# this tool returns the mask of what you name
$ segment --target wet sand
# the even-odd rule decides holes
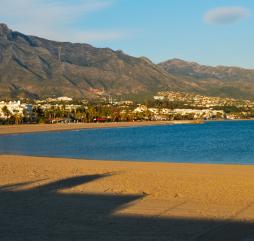
[[[147,126],[165,125],[182,124],[199,124],[203,122],[201,121],[192,121],[184,120],[182,121],[158,121],[136,122],[121,122],[99,123],[81,123],[59,124],[34,124],[12,125],[0,125],[0,135],[3,134],[12,134],[25,133],[38,132],[61,131],[70,130],[85,129],[108,128],[126,127]]]
[[[155,163],[119,162],[78,160],[58,158],[7,156],[1,155],[0,162],[0,241],[39,240],[58,241],[62,240],[117,241],[165,241],[254,241],[254,166],[233,165]]]

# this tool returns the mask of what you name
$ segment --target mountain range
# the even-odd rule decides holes
[[[153,95],[158,91],[169,90],[198,93],[207,95],[254,99],[254,70],[250,70],[233,67],[212,67],[200,65],[196,63],[175,59],[164,62],[157,65],[145,57],[136,58],[128,55],[119,50],[115,51],[108,48],[96,48],[90,45],[86,44],[53,41],[34,36],[29,36],[9,29],[7,25],[0,23],[0,98],[41,98],[63,96],[67,96],[75,98],[92,98],[101,95],[124,96],[135,96],[147,94]]]
[[[175,78],[180,79],[183,84],[186,83],[186,91],[189,91],[206,95],[214,96],[229,97],[244,99],[248,98],[253,99],[254,97],[254,68],[253,70],[236,67],[232,67],[220,66],[214,67],[202,65],[193,62],[189,62],[178,59],[174,59],[159,64],[160,67],[175,77]]]

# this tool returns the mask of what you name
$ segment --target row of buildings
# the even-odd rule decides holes
[[[153,119],[156,120],[166,120],[183,117],[183,118],[190,119],[223,119],[228,118],[223,110],[203,109],[179,109],[159,108],[148,108],[148,107],[144,105],[140,105],[132,111],[135,113],[142,113],[147,112],[151,114]]]
[[[90,111],[90,115],[94,115],[97,119],[104,118],[111,120],[115,120],[112,116],[120,115],[116,118],[119,120],[138,120],[142,119],[157,120],[193,119],[201,120],[218,119],[228,119],[249,118],[249,110],[238,113],[225,111],[219,106],[233,106],[250,108],[254,108],[254,102],[246,100],[247,101],[243,101],[227,98],[213,97],[177,92],[168,91],[166,92],[159,92],[158,95],[154,96],[154,105],[150,103],[146,105],[142,104],[137,104],[132,101],[117,101],[111,102],[109,101],[101,102],[99,108],[100,110],[104,108],[104,111],[98,111],[97,105],[84,101],[75,102],[70,97],[61,97],[35,101],[32,104],[19,101],[0,101],[0,120],[6,120],[12,117],[16,118],[33,117],[36,119],[42,113],[41,117],[53,120],[59,118],[66,118],[78,121],[87,119]],[[178,107],[156,105],[156,101],[166,101],[173,102],[181,101],[185,104]]]
[[[0,118],[5,119],[10,117],[11,116],[18,116],[22,117],[32,115],[33,109],[33,104],[21,103],[21,101],[11,101],[7,102],[3,101],[0,101]]]
[[[74,104],[70,103],[66,103],[72,101],[72,99],[65,97],[60,97],[56,99],[52,99],[41,101],[36,102],[33,104],[26,103],[19,101],[21,100],[15,101],[0,101],[0,119],[6,119],[12,116],[26,117],[30,117],[34,115],[34,108],[41,108],[42,111],[57,109],[59,109],[71,112],[74,111],[79,108],[83,106],[81,105]],[[63,103],[55,103],[58,102],[60,101]]]
[[[156,100],[163,101],[163,100],[179,102],[183,102],[187,105],[196,106],[194,107],[201,108],[209,108],[223,106],[235,106],[239,108],[254,108],[254,101],[248,100],[239,100],[232,98],[228,98],[216,97],[199,95],[191,93],[178,92],[172,91],[160,91],[155,97],[154,95],[154,100]]]

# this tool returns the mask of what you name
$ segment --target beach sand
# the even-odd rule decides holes
[[[58,158],[11,156],[1,155],[0,160],[0,241],[34,240],[61,241],[79,240],[100,241],[171,241],[254,241],[254,166],[229,165],[189,164],[120,162],[77,160]]]
[[[130,122],[120,122],[98,123],[84,123],[52,124],[34,124],[12,125],[0,125],[0,135],[7,134],[29,133],[34,132],[38,132],[61,131],[71,130],[84,129],[89,129],[106,128],[127,127],[150,126],[162,125],[185,124],[199,124],[204,122],[197,120],[183,120],[181,121],[152,121]]]

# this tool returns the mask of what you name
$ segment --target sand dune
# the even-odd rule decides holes
[[[254,166],[226,165],[175,164],[155,163],[139,163],[77,160],[54,158],[7,156],[1,155],[0,160],[0,241],[19,240],[96,240],[101,241],[116,240],[120,241],[135,240],[148,241],[153,240],[194,241],[250,241],[254,239]]]

